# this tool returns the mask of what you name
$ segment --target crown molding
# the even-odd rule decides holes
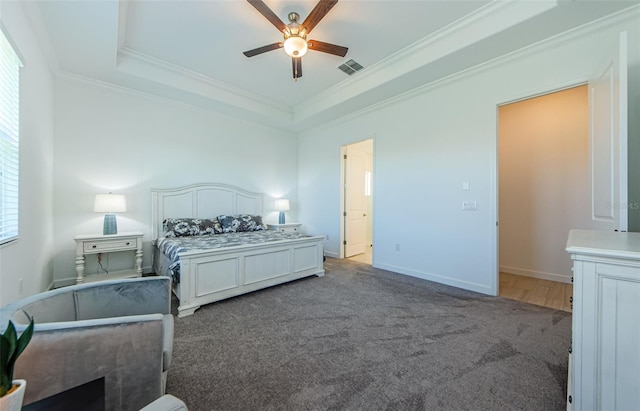
[[[233,107],[243,112],[250,112],[280,123],[289,123],[293,121],[293,112],[289,106],[277,103],[258,95],[206,76],[160,59],[150,56],[124,46],[118,52],[116,69],[120,72],[142,78],[198,96],[213,100]]]
[[[294,113],[295,121],[299,122],[329,108],[356,96],[366,90],[370,90],[481,40],[558,6],[558,1],[513,2],[493,1],[492,2],[465,16],[360,72],[352,78],[347,79],[298,105]]]
[[[170,104],[184,107],[192,109],[211,111],[221,116],[225,116],[231,118],[236,118],[239,116],[223,112],[217,108],[212,108],[178,99],[162,96],[156,93],[143,91],[136,89],[89,77],[63,70],[60,70],[55,73],[56,78],[65,79],[116,92],[128,94],[164,104]],[[242,121],[249,123],[257,127],[276,132],[293,132],[285,127],[280,127],[274,126],[242,116]]]
[[[510,62],[530,56],[550,48],[556,48],[576,39],[619,25],[627,23],[636,23],[640,18],[640,4],[638,4],[556,35],[487,61],[430,82],[411,90],[386,99],[352,112],[328,122],[323,123],[316,127],[312,127],[298,134],[302,136],[335,126],[370,113],[399,103],[468,77],[496,68]],[[587,81],[593,70],[586,69],[584,73],[567,82],[551,84],[546,90],[532,90],[526,98],[553,90],[557,90],[578,85]],[[500,104],[515,101],[522,98],[522,93],[516,96],[506,97]]]

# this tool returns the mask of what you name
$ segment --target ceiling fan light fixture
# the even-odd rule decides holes
[[[291,36],[285,39],[283,46],[285,53],[291,57],[298,58],[304,56],[308,50],[308,45],[305,39],[301,37],[297,36]]]

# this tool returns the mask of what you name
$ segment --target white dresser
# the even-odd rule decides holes
[[[569,384],[567,395],[567,408],[575,410],[640,410],[640,233],[627,233],[581,230],[570,230],[566,250],[574,261],[573,272],[574,277],[573,294],[572,342],[569,364]]]

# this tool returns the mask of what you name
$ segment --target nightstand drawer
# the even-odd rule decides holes
[[[92,241],[84,242],[84,253],[101,252],[106,250],[110,251],[136,249],[136,239],[113,239],[115,240],[99,241]]]
[[[268,224],[268,229],[276,231],[286,233],[297,233],[301,231],[300,226],[301,228],[301,223],[285,223],[281,224]]]

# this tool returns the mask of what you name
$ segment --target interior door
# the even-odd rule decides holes
[[[365,186],[366,156],[362,151],[348,147],[346,148],[345,169],[345,210],[346,214],[345,219],[345,257],[349,257],[365,252],[367,223],[366,209]]]
[[[610,54],[589,81],[591,171],[592,195],[592,217],[596,229],[627,231],[628,217],[627,129],[627,32],[620,33],[619,47],[613,47]]]

